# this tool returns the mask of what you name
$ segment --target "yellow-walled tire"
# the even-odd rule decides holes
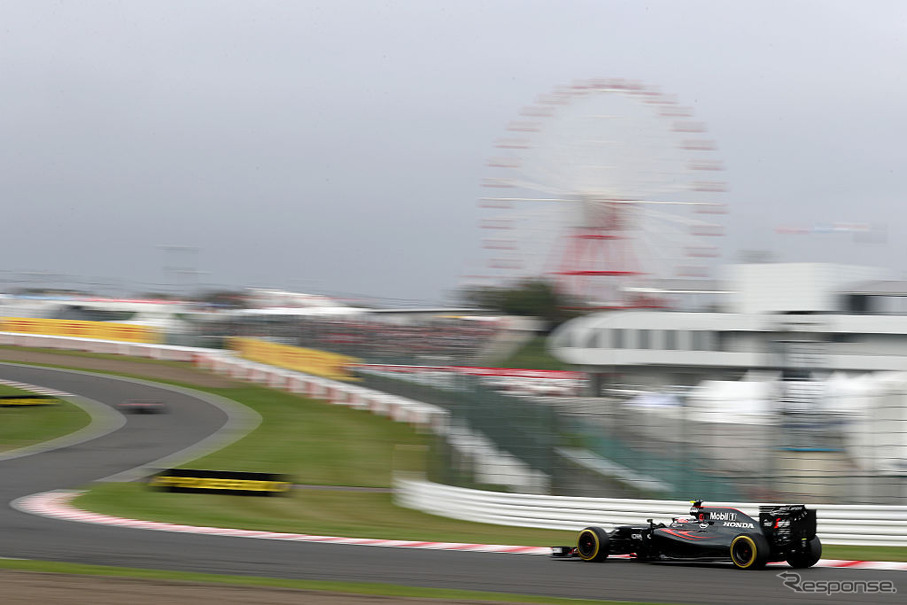
[[[741,534],[735,537],[730,546],[730,557],[735,566],[740,569],[763,569],[768,561],[770,553],[770,547],[764,535],[753,533],[748,534]]]
[[[580,532],[577,541],[577,554],[583,561],[598,562],[604,561],[608,557],[609,551],[609,536],[607,532],[599,527],[587,527]]]

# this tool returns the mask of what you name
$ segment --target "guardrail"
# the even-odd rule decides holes
[[[81,351],[106,354],[123,355],[155,359],[192,362],[196,353],[215,352],[209,349],[136,343],[121,341],[108,341],[83,338],[31,334],[7,332],[0,332],[0,345],[44,348]]]
[[[502,525],[567,530],[577,530],[590,525],[638,524],[649,518],[662,521],[685,514],[689,506],[687,501],[641,499],[637,500],[536,495],[493,492],[454,487],[402,476],[395,479],[395,498],[401,506],[458,519]],[[437,428],[447,422],[447,412],[437,406],[352,385],[239,359],[219,350],[8,333],[0,333],[0,345],[63,349],[190,362],[201,368],[242,380],[254,382],[361,409],[426,428]],[[907,547],[907,506],[833,505],[810,504],[819,511],[819,537],[827,544]],[[732,506],[752,515],[757,515],[759,503],[710,503]]]
[[[607,526],[644,523],[649,518],[663,522],[687,513],[691,502],[643,499],[637,500],[535,495],[483,491],[449,486],[407,477],[396,477],[394,487],[395,499],[399,505],[434,514],[470,521],[502,525],[575,531],[591,525]],[[832,545],[868,545],[902,547],[907,546],[907,506],[828,505],[809,504],[818,511],[818,533],[823,542]],[[758,503],[741,503],[707,502],[711,506],[732,506],[758,519]]]
[[[224,375],[237,380],[252,382],[360,409],[366,409],[376,414],[427,429],[436,429],[446,425],[447,411],[439,407],[418,401],[363,388],[353,384],[341,382],[254,362],[233,356],[227,351],[189,347],[121,342],[53,336],[13,333],[0,333],[0,345],[6,345],[79,351],[192,363],[201,369]]]

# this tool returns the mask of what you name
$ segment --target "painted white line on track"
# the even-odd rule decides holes
[[[12,507],[23,512],[57,519],[147,530],[261,539],[397,548],[404,548],[529,555],[551,555],[551,548],[542,547],[394,540],[329,536],[197,526],[122,518],[82,510],[72,506],[71,500],[81,492],[59,490],[40,493],[20,498],[11,503]],[[907,571],[907,562],[869,561],[854,561],[822,559],[815,567],[880,570],[893,571]],[[623,555],[615,558],[628,558]]]
[[[47,395],[57,397],[72,397],[72,394],[48,388],[10,380],[0,379],[0,384],[43,395]]]

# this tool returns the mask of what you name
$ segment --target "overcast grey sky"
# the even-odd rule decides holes
[[[202,1],[62,2],[0,0],[0,221],[0,285],[23,285],[30,271],[115,281],[134,291],[167,285],[166,265],[199,269],[202,283],[219,286],[260,286],[427,301],[448,299],[479,245],[477,197],[493,143],[521,108],[555,86],[593,77],[634,78],[673,94],[707,124],[726,166],[729,235],[720,243],[730,261],[743,249],[771,249],[781,259],[880,263],[905,273],[907,114],[907,3],[896,1],[513,1],[305,2]],[[846,236],[776,236],[776,224],[808,225],[836,221],[885,223],[888,243],[861,247]],[[198,253],[164,252],[163,245],[193,246]]]

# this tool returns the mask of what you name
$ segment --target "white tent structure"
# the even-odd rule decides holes
[[[895,372],[885,372],[851,378],[833,376],[826,384],[826,395],[822,400],[828,411],[839,414],[842,419],[842,432],[847,453],[858,469],[869,471],[896,472],[907,472],[907,373]]]
[[[687,399],[688,417],[692,421],[732,424],[766,424],[772,421],[773,403],[777,389],[777,383],[773,381],[704,381],[695,387]]]
[[[635,418],[630,422],[637,432],[651,439],[693,443],[726,469],[756,470],[772,450],[785,445],[779,438],[784,409],[782,393],[788,386],[771,373],[749,374],[739,381],[703,381],[689,392],[684,401],[671,394],[647,392],[638,394],[625,402],[623,407]],[[836,372],[825,380],[804,385],[814,395],[807,408],[801,405],[795,411],[808,411],[813,419],[820,419],[822,428],[842,450],[841,455],[851,470],[886,473],[907,471],[907,373],[882,372],[851,375]],[[821,430],[813,426],[809,430]]]

